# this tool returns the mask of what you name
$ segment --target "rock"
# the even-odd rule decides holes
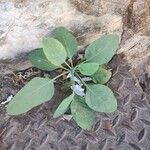
[[[129,5],[125,13],[126,15],[124,17],[124,27],[123,42],[135,34],[139,33],[140,34],[148,36],[150,36],[150,23],[149,25],[150,19],[150,8],[149,10],[150,4],[150,0],[131,0]]]
[[[118,51],[118,53],[123,53],[125,56],[125,58],[131,66],[132,69],[131,70],[134,75],[139,76],[145,73],[148,73],[150,76],[150,37],[148,36],[144,36],[135,34],[132,38],[128,39],[125,43],[121,45],[121,47]]]
[[[54,29],[59,26],[64,26],[72,30],[78,39],[81,45],[86,45],[101,35],[106,33],[117,32],[121,35],[122,31],[122,17],[119,13],[119,9],[125,10],[127,6],[127,0],[120,0],[120,2],[113,0],[112,1],[108,0],[103,1],[99,2],[98,0],[90,1],[92,0],[86,0],[82,1],[76,0],[71,1],[69,0],[60,0],[62,1],[56,0],[57,1],[49,0],[18,0],[8,1],[2,0],[0,3],[0,59],[12,58],[18,54],[22,52],[27,52],[31,50],[36,48],[41,47],[41,39],[45,36],[49,36]],[[125,5],[122,5],[124,1]]]
[[[144,71],[149,72],[149,47],[150,25],[149,9],[150,5],[150,0],[81,0],[54,0],[16,0],[10,1],[6,0],[2,0],[0,3],[0,60],[5,59],[5,62],[1,63],[2,61],[0,63],[1,70],[6,73],[15,70],[21,70],[31,66],[31,64],[27,61],[26,61],[24,53],[28,52],[33,49],[41,47],[41,41],[44,36],[51,36],[52,31],[59,26],[64,26],[72,31],[78,40],[81,47],[84,47],[102,35],[108,33],[116,32],[121,38],[121,43],[119,51],[118,49],[118,54],[123,53],[125,57],[130,64],[133,72],[135,75],[140,74]],[[13,60],[6,61],[8,59],[13,59]]]
[[[8,59],[0,60],[0,76],[2,76],[6,74],[12,73],[14,71],[21,71],[26,69],[32,66],[32,65],[28,59],[27,58],[27,54],[25,53],[20,55],[19,55],[16,57],[12,59]]]
[[[150,0],[131,0],[127,9],[125,13],[127,13],[126,14],[123,20],[124,27],[124,31],[122,35],[122,41],[120,47],[121,47],[118,53],[122,53],[124,54],[126,59],[131,66],[131,71],[135,76],[139,78],[142,75],[149,74],[150,77],[150,74],[150,28]]]

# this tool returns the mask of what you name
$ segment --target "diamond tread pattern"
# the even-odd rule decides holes
[[[56,120],[52,118],[51,110],[53,103],[49,102],[41,106],[34,109],[28,113],[24,115],[17,117],[11,117],[7,116],[3,108],[0,112],[0,150],[150,150],[150,106],[149,102],[138,83],[129,72],[129,67],[118,55],[111,61],[110,66],[113,71],[113,76],[108,85],[113,89],[118,100],[118,109],[115,113],[109,114],[101,113],[97,113],[92,131],[90,132],[84,131],[79,128],[73,121],[69,122],[65,120],[61,119]],[[56,99],[62,95],[60,94]]]

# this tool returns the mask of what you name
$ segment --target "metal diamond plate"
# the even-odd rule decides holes
[[[109,114],[101,113],[97,113],[92,131],[90,132],[84,131],[79,128],[73,121],[68,122],[67,120],[59,119],[57,120],[52,118],[52,114],[51,110],[54,110],[54,106],[61,100],[62,94],[59,89],[54,98],[54,101],[46,103],[41,106],[34,109],[27,114],[16,117],[9,117],[5,112],[4,106],[0,106],[0,150],[150,150],[150,102],[143,91],[138,82],[129,72],[130,68],[118,55],[111,61],[110,66],[113,71],[113,76],[109,83],[109,85],[113,90],[118,100],[118,110],[114,113]],[[9,83],[9,86],[4,85],[1,87],[2,99],[6,98],[10,94],[16,93],[19,87]],[[7,78],[1,82],[3,83],[6,82],[10,82]]]

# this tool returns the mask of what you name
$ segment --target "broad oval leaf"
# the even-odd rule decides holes
[[[7,110],[8,114],[13,115],[18,115],[24,113],[41,104],[51,99],[54,93],[54,86],[53,81],[48,79],[37,77],[33,79],[19,91],[9,104],[8,103]]]
[[[70,58],[72,58],[75,53],[77,52],[77,48],[78,44],[76,39],[66,28],[62,27],[59,27],[55,29],[53,35],[54,33],[54,38],[58,40],[58,41],[62,43],[62,44],[65,48],[67,52],[67,56]]]
[[[85,64],[80,64],[78,67],[80,72],[84,75],[85,75],[89,76],[93,74],[98,70],[99,66],[99,64],[95,63],[83,63]]]
[[[79,126],[85,130],[91,130],[94,120],[95,116],[95,112],[91,109],[89,108],[85,102],[85,99],[83,97],[75,96],[74,99],[71,104],[71,111],[73,118]]]
[[[104,84],[108,82],[112,75],[111,71],[104,68],[100,66],[96,73],[92,75],[92,79],[97,83]]]
[[[85,58],[90,62],[95,62],[101,65],[104,64],[108,63],[112,58],[116,52],[117,48],[118,50],[119,42],[119,36],[115,34],[111,34],[109,35],[105,35],[95,41],[86,48],[85,53]]]
[[[57,118],[64,114],[69,108],[70,105],[73,99],[74,95],[73,93],[72,95],[71,95],[63,100],[56,110],[53,116],[55,118]]]
[[[85,97],[87,105],[92,109],[99,112],[104,112],[109,113],[114,112],[117,108],[117,101],[112,91],[111,90],[111,89],[104,85],[98,84],[94,84],[96,85],[88,85]]]
[[[65,49],[63,45],[57,40],[53,38],[44,38],[43,41],[43,50],[45,55],[49,61],[53,64],[57,66],[59,66],[63,63],[64,63],[67,56],[66,50]]]
[[[46,57],[44,53],[42,48],[37,49],[33,50],[29,53],[29,59],[33,65],[34,66],[37,68],[41,69],[42,70],[51,71],[57,69],[58,67],[52,64]]]

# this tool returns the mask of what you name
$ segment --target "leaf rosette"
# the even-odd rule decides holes
[[[91,130],[95,116],[95,112],[101,112],[110,113],[114,112],[117,108],[117,101],[112,91],[108,86],[104,85],[108,82],[112,75],[111,71],[104,67],[112,58],[114,56],[119,45],[119,37],[115,34],[105,35],[95,41],[88,46],[85,51],[84,59],[79,60],[78,64],[74,63],[75,56],[73,55],[77,54],[78,46],[76,39],[70,31],[63,27],[59,27],[53,31],[53,37],[44,38],[42,42],[42,48],[36,49],[30,52],[29,59],[33,65],[35,67],[42,70],[47,74],[47,78],[37,77],[34,78],[17,93],[12,100],[7,106],[7,113],[11,115],[17,115],[25,113],[29,111],[33,108],[39,105],[52,99],[55,90],[54,85],[57,79],[65,75],[66,83],[65,81],[63,89],[71,88],[70,95],[63,100],[62,101],[54,113],[53,117],[56,118],[63,116],[67,112],[71,113],[73,119],[79,126],[85,130]],[[53,78],[48,78],[50,72],[57,69],[60,72],[61,69],[61,74]]]

